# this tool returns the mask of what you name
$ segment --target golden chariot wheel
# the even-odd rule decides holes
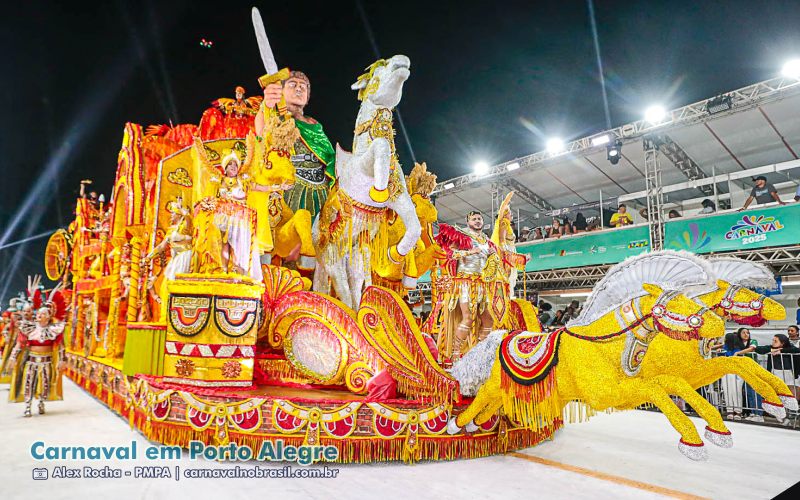
[[[68,233],[63,229],[59,229],[48,240],[45,251],[45,271],[49,280],[54,281],[60,280],[65,274],[71,249],[71,245]]]

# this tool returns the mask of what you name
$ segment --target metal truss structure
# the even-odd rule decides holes
[[[537,194],[515,179],[508,178],[502,180],[500,183],[510,191],[515,191],[517,195],[522,198],[533,206],[539,209],[543,212],[555,210],[554,206]]]
[[[645,175],[647,198],[647,210],[650,238],[650,248],[653,250],[661,250],[663,246],[663,188],[659,158],[659,145],[652,137],[648,136],[643,140],[643,145],[645,153]]]
[[[675,142],[666,134],[658,134],[655,139],[660,150],[675,166],[679,170],[690,180],[696,180],[709,177],[690,156]],[[704,185],[696,187],[703,195],[710,196],[714,194],[714,188],[710,185]]]
[[[641,120],[570,142],[558,153],[543,151],[493,166],[484,174],[468,174],[438,183],[432,194],[446,192],[453,193],[484,182],[495,182],[507,178],[519,169],[532,168],[553,158],[568,154],[587,154],[605,149],[608,142],[601,143],[592,140],[605,135],[610,141],[619,140],[623,143],[634,141],[648,134],[658,133],[663,134],[672,129],[702,122],[708,119],[733,114],[780,99],[789,94],[800,91],[800,81],[792,78],[780,77],[758,83],[727,93],[725,97],[730,97],[731,109],[713,114],[709,113],[708,106],[717,96],[672,110],[662,122],[654,124],[645,120]]]
[[[520,273],[516,289],[519,297],[523,295],[523,291],[536,292],[555,290],[584,289],[593,287],[599,280],[603,278],[612,265],[604,265],[548,270]],[[736,257],[764,264],[771,268],[775,275],[782,276],[800,276],[800,245],[793,246],[757,249],[716,254]],[[416,289],[409,291],[410,298],[414,301],[420,298],[430,298],[431,288],[431,282],[419,283]]]

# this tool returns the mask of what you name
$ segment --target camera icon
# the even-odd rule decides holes
[[[48,469],[44,468],[34,468],[32,471],[32,479],[35,480],[47,480],[49,476],[48,475]]]

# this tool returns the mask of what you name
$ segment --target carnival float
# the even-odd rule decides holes
[[[404,174],[395,149],[393,114],[410,73],[410,59],[401,55],[375,61],[353,84],[360,106],[356,116],[352,149],[333,148],[317,121],[302,114],[311,87],[307,75],[275,65],[257,11],[255,23],[267,74],[259,79],[265,97],[247,98],[239,87],[235,99],[217,99],[196,125],[125,125],[115,180],[108,203],[90,194],[77,199],[74,223],[49,238],[44,266],[47,277],[59,285],[46,293],[37,282],[4,313],[3,371],[11,376],[12,398],[30,403],[60,397],[60,370],[153,441],[186,447],[192,439],[219,446],[232,442],[258,448],[264,441],[336,446],[340,462],[444,460],[477,457],[529,447],[554,437],[565,422],[581,421],[596,413],[655,405],[680,435],[679,450],[691,459],[706,458],[703,437],[670,397],[682,397],[705,419],[704,439],[720,447],[731,447],[731,435],[717,410],[694,391],[731,372],[743,377],[763,398],[764,410],[780,419],[798,404],[784,383],[746,357],[709,359],[708,342],[724,335],[724,319],[754,325],[785,316],[782,306],[751,289],[768,285],[774,278],[761,265],[733,259],[708,259],[672,251],[646,253],[617,264],[594,289],[580,315],[559,331],[543,332],[533,305],[512,295],[517,274],[526,259],[515,252],[508,195],[488,237],[481,213],[467,213],[464,229],[436,223],[436,209],[430,198],[436,177],[421,163]],[[433,281],[432,313],[423,324],[414,317],[406,294],[426,272]]]

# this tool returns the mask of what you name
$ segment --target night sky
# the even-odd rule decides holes
[[[349,85],[376,57],[355,1],[239,2],[166,1],[46,2],[33,0],[5,6],[0,26],[0,73],[2,177],[0,184],[0,239],[6,244],[69,224],[80,179],[91,178],[100,192],[110,194],[124,124],[196,123],[211,100],[232,96],[235,85],[243,85],[251,96],[259,91],[256,80],[263,72],[250,20],[250,7],[260,7],[278,64],[307,72],[313,84],[308,114],[322,122],[332,142],[350,146],[358,103]],[[399,107],[409,136],[397,136],[400,159],[408,171],[415,160],[424,161],[442,180],[469,172],[474,161],[498,162],[544,149],[545,138],[556,135],[568,141],[606,128],[586,1],[581,0],[506,2],[362,1],[381,57],[403,52],[412,59],[412,72]],[[800,56],[800,1],[613,1],[597,0],[595,7],[613,126],[639,119],[644,106],[657,101],[675,107],[773,77],[787,58]],[[45,238],[0,251],[0,296],[24,286],[24,275],[41,271]],[[37,196],[10,231],[10,226],[38,180]],[[201,37],[215,42],[210,50],[199,46]]]

